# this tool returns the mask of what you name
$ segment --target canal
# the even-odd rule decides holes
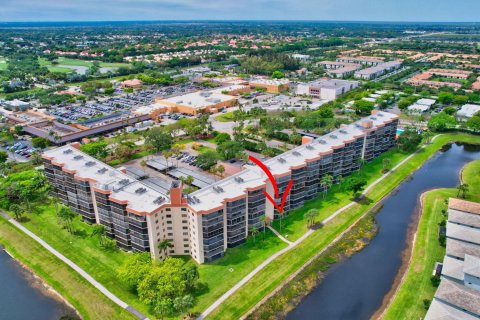
[[[419,208],[419,197],[424,191],[435,188],[448,188],[455,187],[459,182],[459,173],[463,166],[472,160],[480,159],[480,149],[474,146],[453,144],[446,147],[435,155],[410,177],[401,184],[383,202],[383,207],[378,211],[376,218],[379,228],[378,234],[367,247],[350,258],[334,266],[326,272],[324,280],[288,314],[287,319],[291,320],[326,319],[324,320],[350,319],[361,320],[370,318],[382,305],[383,299],[389,292],[402,265],[402,253],[407,247],[407,242],[409,227],[417,216]]]
[[[41,280],[35,277],[32,273],[25,269],[17,262],[8,255],[0,245],[0,319],[17,320],[57,320],[64,316],[72,317],[64,319],[76,319],[74,311],[59,300],[54,298],[43,285]]]

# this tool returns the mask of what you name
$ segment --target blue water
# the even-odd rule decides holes
[[[24,269],[0,247],[0,320],[56,320],[65,315],[72,315],[74,312],[62,303],[45,294],[44,289],[41,289],[41,284],[39,280],[33,277],[31,273]]]

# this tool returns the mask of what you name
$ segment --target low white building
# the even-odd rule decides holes
[[[480,111],[480,105],[470,104],[464,104],[461,109],[457,112],[456,117],[457,115],[458,120],[466,120],[470,118]]]
[[[322,79],[308,83],[298,84],[296,90],[296,95],[309,95],[313,97],[319,98],[323,100],[332,100],[336,99],[339,95],[343,94],[357,87],[358,87],[359,83],[357,81],[353,81],[333,79]]]
[[[417,114],[421,114],[427,112],[430,108],[431,107],[427,105],[419,104],[415,103],[407,108],[408,112],[410,113]]]

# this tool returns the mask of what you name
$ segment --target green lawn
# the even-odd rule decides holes
[[[76,272],[46,250],[39,244],[24,234],[4,219],[0,217],[0,242],[15,258],[31,269],[72,304],[77,310],[82,315],[83,319],[110,319],[114,320],[121,319],[137,319],[125,310],[115,304],[107,298],[97,289],[91,285]]]
[[[445,200],[451,197],[456,197],[457,193],[457,189],[438,189],[424,193],[422,215],[418,227],[415,245],[412,256],[412,259],[403,283],[399,289],[391,304],[386,311],[384,319],[423,319],[426,313],[426,310],[423,303],[423,299],[432,300],[436,289],[431,283],[430,279],[435,263],[443,261],[445,253],[445,248],[440,245],[438,239],[438,224],[445,218],[442,214],[441,210],[446,208]],[[473,201],[480,201],[480,159],[466,165],[462,173],[462,179],[471,186],[467,199]]]
[[[52,72],[67,73],[75,71],[71,68],[61,67],[64,66],[72,66],[91,67],[94,61],[83,60],[79,59],[73,59],[62,57],[57,58],[58,64],[56,65],[52,65],[51,62],[43,58],[39,58],[39,62],[41,66],[45,66]],[[111,63],[103,62],[99,61],[100,67],[109,67],[113,68],[124,67],[130,67],[130,64],[126,63]]]
[[[8,66],[6,58],[0,57],[0,70],[6,70]]]
[[[210,263],[203,264],[199,266],[199,270],[201,282],[208,284],[208,290],[200,293],[197,297],[197,302],[194,309],[200,311],[205,309],[218,298],[227,291],[267,258],[271,255],[285,247],[287,245],[277,237],[267,228],[265,235],[262,233],[258,235],[255,244],[251,236],[247,241],[247,243],[241,246],[227,250],[225,257]]]
[[[140,303],[136,295],[128,290],[128,289],[116,275],[117,268],[122,265],[129,253],[119,250],[108,250],[102,249],[98,242],[98,237],[91,237],[92,226],[82,222],[81,223],[79,215],[74,221],[74,225],[78,235],[71,235],[57,223],[57,219],[54,207],[50,204],[36,205],[33,213],[28,215],[29,221],[21,223],[26,227],[44,240],[50,245],[82,268],[107,288],[121,299],[148,316],[149,311],[146,305]]]
[[[233,111],[229,111],[231,112],[222,113],[216,116],[215,115],[215,119],[221,122],[229,122],[234,121],[233,118],[234,111],[233,113]],[[254,117],[246,115],[245,120],[254,119],[252,118]]]
[[[343,212],[323,227],[315,232],[296,247],[276,259],[259,272],[248,282],[215,310],[208,318],[212,319],[235,319],[240,317],[257,303],[263,297],[274,289],[307,261],[330,243],[340,234],[372,208],[375,203],[385,196],[410,174],[417,169],[439,149],[446,143],[450,141],[478,142],[478,136],[456,133],[438,136],[431,144],[424,148],[394,172],[383,182],[375,186],[367,195],[368,201],[362,201]]]

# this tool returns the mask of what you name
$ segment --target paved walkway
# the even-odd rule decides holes
[[[268,258],[235,285],[220,297],[201,314],[197,319],[200,320],[205,318],[212,312],[222,303],[226,300],[266,266],[275,259],[284,253],[287,252],[295,247],[313,233],[315,230],[309,229],[304,235],[292,243],[282,237],[276,232],[275,234],[281,238],[285,242],[289,243],[289,246],[275,253]],[[363,197],[367,193],[375,186],[382,181],[397,169],[409,160],[416,154],[426,146],[424,145],[400,162],[396,166],[376,180],[361,193],[360,197]],[[323,225],[331,221],[341,213],[358,203],[353,201],[339,209],[321,222]],[[432,140],[433,140],[440,135],[436,135]]]
[[[91,284],[100,291],[111,300],[118,305],[132,314],[139,319],[148,320],[148,318],[137,310],[127,304],[112,293],[76,264],[49,245],[39,237],[23,226],[4,212],[0,210],[0,215],[6,219],[12,224],[24,233],[33,239],[54,255],[65,263],[78,273]]]
[[[289,245],[290,245],[294,244],[292,242],[288,240],[280,234],[277,230],[270,226],[267,226],[273,233],[283,241]]]

